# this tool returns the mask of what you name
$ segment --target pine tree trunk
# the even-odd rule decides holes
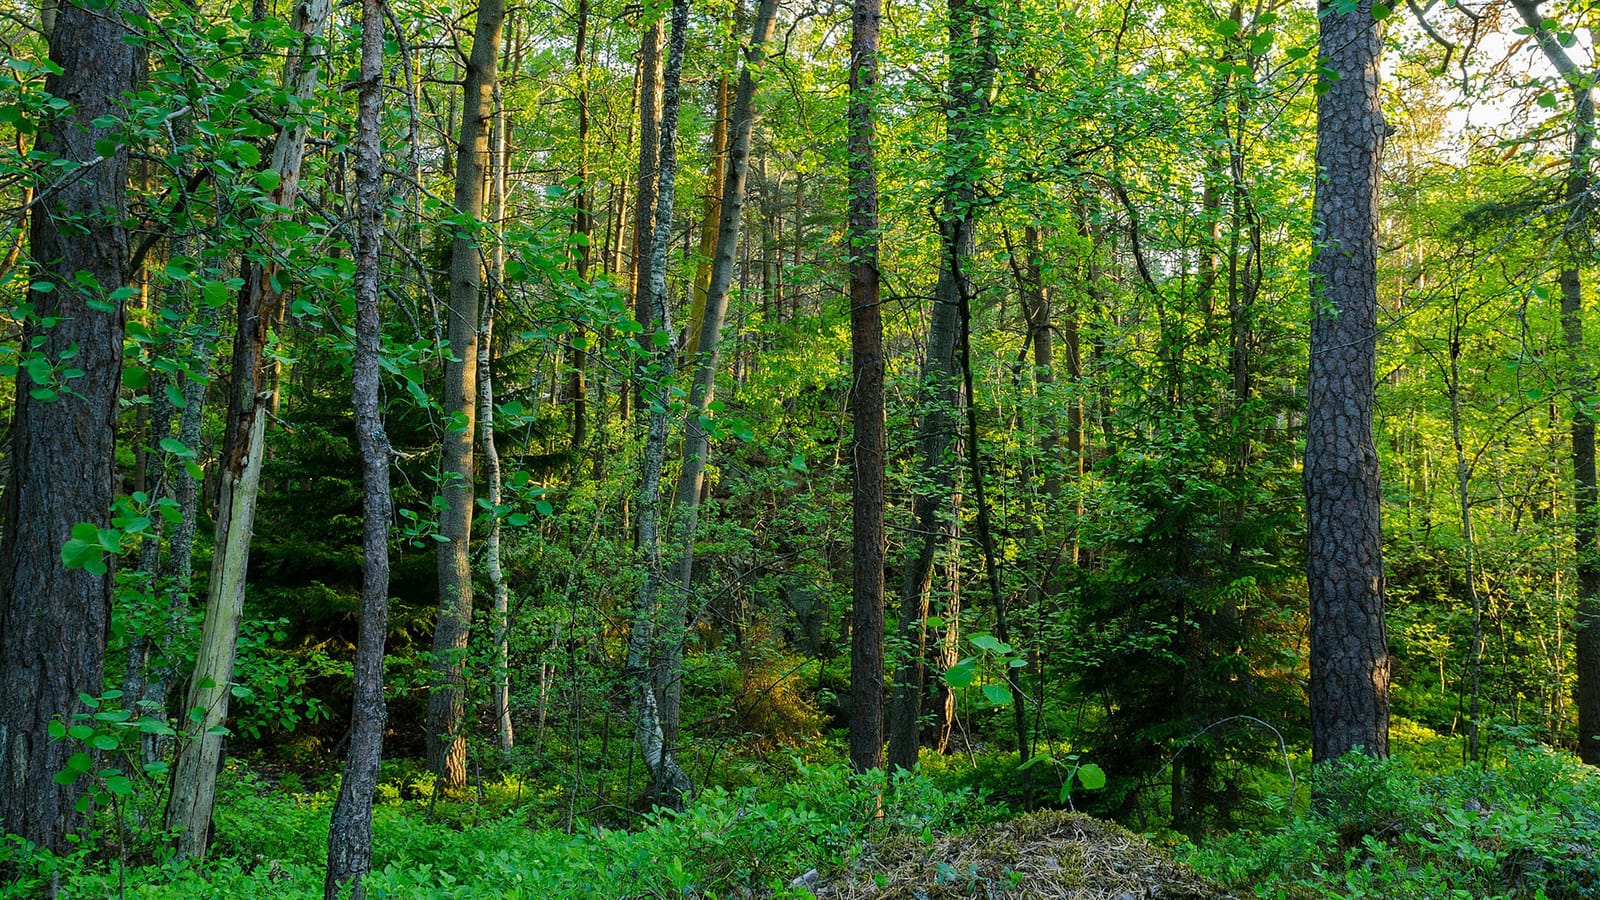
[[[95,123],[103,118],[122,119],[122,94],[136,88],[144,69],[144,53],[124,19],[136,6],[115,2],[101,9],[62,4],[50,40],[50,60],[60,67],[44,84],[49,95],[74,99],[70,110],[45,118],[35,149],[81,165],[39,192],[43,201],[31,215],[30,251],[35,262],[28,298],[34,313],[25,320],[20,347],[33,348],[53,367],[67,359],[84,374],[63,384],[52,378],[35,382],[25,364],[19,373],[12,421],[11,480],[4,497],[4,541],[0,543],[0,747],[0,817],[6,831],[60,854],[72,849],[67,840],[86,820],[75,808],[87,779],[64,785],[55,781],[79,746],[49,737],[49,722],[86,711],[78,695],[100,696],[113,583],[111,572],[64,568],[62,546],[80,523],[106,526],[114,491],[115,435],[123,359],[124,313],[120,292],[129,258],[126,143],[102,158],[95,144],[113,139],[120,126]],[[90,289],[77,280],[87,272],[99,285]],[[44,317],[56,318],[53,328],[40,325]]]
[[[1321,18],[1320,47],[1326,70],[1318,99],[1317,182],[1313,210],[1315,249],[1312,264],[1312,315],[1304,479],[1309,531],[1308,572],[1310,599],[1310,699],[1314,762],[1333,760],[1356,748],[1379,758],[1388,754],[1390,660],[1385,629],[1379,474],[1373,431],[1376,343],[1379,159],[1388,128],[1380,109],[1379,74],[1382,35],[1366,0],[1357,9],[1343,13],[1329,8]]]
[[[184,709],[201,711],[200,716],[182,716],[188,737],[173,769],[172,789],[167,808],[167,828],[176,832],[178,856],[203,860],[207,850],[223,736],[212,731],[227,722],[239,628],[243,617],[249,554],[264,455],[265,428],[276,384],[274,360],[266,352],[270,329],[284,307],[290,275],[271,262],[248,260],[243,264],[244,282],[237,299],[237,321],[232,358],[232,384],[223,451],[219,467],[221,483],[206,607],[196,662]],[[294,26],[302,41],[285,63],[283,83],[289,97],[303,104],[315,94],[325,47],[322,40],[331,12],[331,0],[302,0],[295,13]],[[297,196],[308,127],[306,120],[296,117],[278,132],[269,168],[279,179],[270,199],[281,209],[293,209]],[[270,220],[258,236],[263,246],[271,246]]]
[[[386,714],[383,679],[389,580],[388,540],[393,518],[389,479],[390,450],[380,411],[381,350],[380,273],[383,230],[381,116],[384,0],[363,0],[356,142],[356,187],[358,240],[355,277],[356,313],[352,397],[363,472],[363,570],[357,650],[352,672],[353,688],[351,727],[343,777],[330,823],[324,900],[365,898],[364,877],[370,871],[372,810],[379,774]]]
[[[848,112],[848,228],[850,276],[852,380],[850,403],[853,423],[852,460],[852,542],[853,568],[850,675],[852,708],[849,723],[849,752],[852,768],[861,773],[883,765],[884,724],[883,720],[885,615],[884,604],[885,569],[884,494],[886,443],[883,333],[880,297],[878,190],[875,148],[881,6],[878,0],[853,0]]]
[[[438,548],[439,612],[433,640],[433,685],[429,697],[427,727],[427,763],[443,789],[460,788],[466,779],[465,704],[465,653],[469,639],[473,606],[472,572],[469,554],[475,491],[474,441],[476,436],[478,335],[483,274],[481,244],[476,231],[458,225],[451,252],[448,322],[449,357],[446,361],[444,411],[450,422],[443,437],[440,470],[442,508],[438,533],[445,539]],[[484,0],[480,3],[463,91],[463,112],[456,158],[455,211],[475,226],[484,216],[485,175],[490,153],[489,133],[494,114],[505,0]]]
[[[710,280],[706,290],[696,349],[694,374],[685,415],[682,467],[675,497],[680,548],[676,571],[677,588],[664,605],[666,632],[657,688],[661,701],[662,734],[669,746],[676,745],[679,722],[684,634],[688,598],[693,595],[694,542],[710,439],[701,422],[713,397],[723,323],[732,282],[745,200],[751,140],[756,116],[755,99],[757,81],[774,24],[778,0],[760,0],[731,114],[731,137]]]

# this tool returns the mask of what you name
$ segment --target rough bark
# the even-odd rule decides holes
[[[851,715],[849,723],[849,757],[854,770],[863,772],[883,766],[883,746],[885,533],[884,528],[884,492],[886,441],[883,332],[880,297],[878,190],[875,151],[876,104],[879,79],[879,38],[881,9],[879,0],[853,0],[848,112],[848,223],[852,367],[851,404],[853,427],[852,456],[852,532],[853,576],[851,616]]]
[[[577,241],[574,268],[580,281],[587,281],[593,252],[591,248],[595,229],[589,159],[589,133],[590,127],[587,52],[590,0],[578,0],[574,55],[574,66],[578,74],[578,89],[575,102],[577,118],[577,135],[579,159],[577,195],[574,199],[575,215],[572,230]],[[580,327],[568,347],[567,393],[571,412],[569,448],[573,453],[572,464],[576,473],[580,463],[579,452],[588,440],[588,397],[586,375],[588,360],[584,332]]]
[[[1315,245],[1311,268],[1312,312],[1304,483],[1309,532],[1308,573],[1310,600],[1310,700],[1314,762],[1330,761],[1356,748],[1376,757],[1388,754],[1390,656],[1387,649],[1378,462],[1373,435],[1376,340],[1379,158],[1388,129],[1381,112],[1379,88],[1380,30],[1371,13],[1369,0],[1348,13],[1325,7],[1320,26],[1320,51],[1327,69],[1318,99],[1317,181],[1313,210]]]
[[[702,322],[705,313],[707,292],[710,286],[722,212],[728,139],[728,128],[732,98],[728,77],[724,74],[718,78],[716,114],[706,172],[707,189],[704,204],[696,272],[692,286],[687,338],[684,347],[690,353],[695,353],[701,344]]]
[[[652,658],[658,655],[664,620],[658,593],[664,580],[660,532],[661,478],[669,432],[668,393],[675,373],[677,350],[666,295],[667,254],[674,207],[677,166],[676,140],[680,98],[680,82],[689,18],[688,0],[673,0],[668,59],[664,70],[654,227],[648,277],[649,305],[656,336],[646,379],[638,380],[642,392],[648,382],[648,426],[642,460],[638,504],[637,543],[646,571],[637,595],[624,672],[631,689],[635,737],[651,778],[651,795],[656,802],[679,807],[692,791],[692,784],[662,734],[658,694],[652,680]]]
[[[380,259],[383,237],[381,118],[384,0],[362,0],[362,26],[356,135],[356,189],[358,238],[355,284],[357,309],[351,395],[363,470],[363,569],[357,649],[352,672],[354,686],[349,744],[339,793],[331,816],[324,900],[362,900],[365,894],[363,880],[371,866],[371,831],[373,800],[378,781],[386,714],[383,683],[389,576],[388,539],[392,521],[389,475],[390,450],[380,413],[381,344]]]
[[[463,87],[463,112],[457,153],[454,207],[461,219],[452,244],[447,318],[450,355],[445,364],[444,414],[449,420],[442,442],[439,534],[444,538],[437,551],[439,608],[433,643],[433,683],[429,697],[427,727],[427,764],[445,789],[459,788],[466,779],[465,706],[465,653],[469,639],[473,604],[472,572],[469,554],[475,491],[474,443],[476,438],[478,337],[483,274],[481,243],[477,226],[484,214],[485,176],[490,154],[489,136],[493,119],[505,0],[484,0],[479,4],[472,46]]]
[[[1565,183],[1567,214],[1563,235],[1568,244],[1568,260],[1559,274],[1562,332],[1571,371],[1569,381],[1573,398],[1587,397],[1593,389],[1593,378],[1584,361],[1582,280],[1577,261],[1589,253],[1590,168],[1595,136],[1594,87],[1600,72],[1582,72],[1544,22],[1535,0],[1514,0],[1513,5],[1533,33],[1539,48],[1567,84],[1573,103],[1573,136]],[[1578,746],[1580,758],[1589,765],[1600,765],[1600,549],[1596,545],[1600,524],[1597,490],[1594,417],[1581,402],[1572,404],[1570,434],[1573,475],[1574,542],[1577,573],[1577,612],[1574,628],[1576,686],[1574,696],[1578,717]]]
[[[35,376],[25,364],[19,373],[12,421],[11,482],[5,492],[4,538],[0,550],[0,812],[6,831],[58,853],[72,849],[66,839],[85,822],[75,808],[84,784],[60,785],[54,779],[79,747],[49,738],[48,723],[85,711],[78,694],[101,694],[113,575],[63,567],[62,548],[80,522],[106,526],[114,489],[115,431],[123,356],[124,312],[119,293],[130,249],[126,224],[128,154],[124,144],[102,159],[95,143],[114,138],[118,126],[95,125],[97,119],[123,117],[122,94],[135,88],[144,68],[144,51],[128,41],[131,30],[123,17],[136,11],[134,3],[116,2],[99,11],[68,3],[58,10],[49,57],[61,70],[45,80],[48,94],[73,100],[71,109],[45,120],[35,149],[78,163],[78,170],[54,169],[61,177],[40,189],[30,231],[34,286],[27,293],[34,312],[24,323],[21,347],[36,347],[50,374]],[[99,284],[91,289],[77,280],[85,272]],[[52,328],[40,324],[46,316],[57,320]]]
[[[682,663],[688,599],[693,593],[694,543],[710,438],[702,422],[714,394],[721,335],[731,289],[744,206],[752,134],[756,118],[755,91],[776,15],[777,0],[760,0],[730,116],[731,135],[710,280],[706,290],[694,360],[695,367],[685,417],[682,463],[675,499],[679,553],[675,574],[676,588],[664,605],[665,638],[657,689],[660,697],[663,735],[669,746],[676,744],[681,700]]]
[[[243,264],[244,282],[237,299],[237,321],[232,357],[232,384],[220,471],[220,487],[207,600],[197,658],[184,709],[202,711],[200,717],[183,716],[188,737],[174,767],[166,827],[176,832],[178,856],[203,859],[207,849],[223,736],[212,731],[227,721],[238,635],[243,615],[250,544],[264,458],[265,429],[276,388],[276,361],[266,352],[271,326],[280,318],[291,278],[275,262],[250,259]],[[292,103],[308,102],[316,90],[325,49],[322,40],[331,12],[331,0],[304,0],[296,8],[293,23],[302,38],[285,63],[283,83]],[[308,126],[305,119],[292,117],[276,136],[269,169],[279,177],[270,199],[281,209],[292,209],[297,197]],[[269,231],[263,228],[260,242],[271,251]]]

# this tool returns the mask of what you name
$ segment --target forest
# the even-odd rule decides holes
[[[1600,339],[1596,119],[1600,6],[1585,0],[1088,0],[530,0],[44,0],[7,7],[0,29],[0,896],[68,898],[1484,898],[1600,898]]]

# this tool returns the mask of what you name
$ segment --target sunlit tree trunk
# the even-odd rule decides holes
[[[1312,314],[1304,479],[1309,532],[1308,573],[1310,599],[1310,700],[1314,762],[1331,761],[1356,748],[1380,758],[1388,753],[1390,659],[1387,648],[1378,461],[1373,434],[1376,345],[1379,159],[1388,128],[1380,109],[1381,34],[1368,0],[1348,12],[1325,7],[1320,24],[1320,49],[1325,71],[1320,80],[1316,159],[1318,174],[1313,209]]]
[[[79,695],[100,696],[113,584],[111,572],[64,568],[62,548],[81,523],[106,527],[114,490],[115,436],[123,360],[124,314],[122,291],[129,254],[127,211],[128,145],[115,140],[123,113],[122,94],[134,89],[143,75],[145,54],[125,19],[136,6],[115,1],[100,8],[63,3],[56,15],[48,53],[57,68],[44,82],[50,96],[72,98],[70,109],[43,119],[35,150],[80,164],[77,172],[59,168],[46,200],[31,215],[30,251],[35,262],[20,346],[40,354],[54,372],[73,367],[84,373],[61,384],[52,376],[38,382],[24,365],[17,376],[12,426],[10,483],[5,490],[4,539],[0,546],[0,817],[6,831],[59,854],[72,850],[67,838],[85,823],[75,806],[86,786],[85,778],[66,785],[55,780],[81,746],[49,737],[49,722],[86,711]],[[116,147],[104,155],[95,145],[108,140]]]
[[[663,734],[670,747],[677,740],[687,602],[693,591],[694,542],[710,439],[702,422],[714,394],[722,330],[733,277],[744,208],[751,139],[756,117],[755,93],[776,13],[777,0],[760,1],[731,113],[729,149],[710,280],[706,290],[694,360],[694,374],[685,415],[682,467],[675,497],[676,523],[680,547],[675,575],[676,585],[663,609],[666,629],[660,672],[665,676],[658,681]]]
[[[478,225],[483,217],[485,188],[504,14],[504,0],[484,0],[480,3],[463,90],[463,112],[456,161],[454,208],[463,221],[456,225],[451,254],[448,323],[449,356],[445,365],[444,414],[448,421],[443,435],[440,478],[443,507],[440,514],[438,560],[439,612],[433,640],[433,684],[429,696],[427,730],[427,762],[444,788],[457,788],[466,782],[465,711],[465,653],[469,638],[473,603],[472,572],[469,554],[475,490],[474,442],[476,437],[478,345],[483,268]]]
[[[356,311],[352,396],[363,471],[363,558],[358,641],[352,670],[353,692],[351,727],[343,777],[331,817],[324,900],[364,900],[364,878],[371,868],[371,833],[373,801],[377,788],[386,715],[383,681],[389,578],[388,538],[393,520],[389,478],[390,448],[381,417],[380,398],[382,322],[379,309],[383,227],[381,118],[384,0],[363,0],[356,142],[356,187],[358,240],[355,277]]]
[[[216,730],[227,722],[237,642],[243,615],[250,546],[265,450],[265,429],[276,387],[276,363],[267,350],[270,330],[281,314],[292,275],[275,261],[247,259],[243,266],[244,282],[238,296],[232,363],[232,387],[220,466],[220,486],[207,599],[199,647],[184,709],[202,712],[181,717],[188,735],[174,767],[166,827],[176,832],[178,856],[200,859],[206,854],[223,738]],[[303,0],[294,13],[294,26],[301,40],[285,63],[283,84],[294,105],[308,103],[315,93],[326,48],[322,38],[331,13],[331,0]],[[306,120],[297,116],[278,132],[268,170],[278,179],[269,197],[280,210],[292,209],[297,198],[308,127]],[[285,213],[271,214],[258,239],[265,254],[281,254],[285,248],[275,247],[269,226]]]

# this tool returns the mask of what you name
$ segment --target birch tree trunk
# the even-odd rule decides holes
[[[662,733],[659,698],[652,682],[652,652],[659,652],[663,616],[658,595],[664,578],[660,533],[660,484],[669,432],[668,409],[677,353],[666,295],[667,254],[674,207],[677,165],[676,138],[680,98],[680,81],[689,15],[688,0],[673,0],[668,56],[664,76],[654,233],[649,269],[650,313],[656,327],[649,376],[648,426],[641,467],[637,541],[647,571],[638,592],[629,638],[625,675],[631,687],[635,737],[652,780],[651,792],[656,802],[677,807],[692,791],[692,783],[675,758]]]
[[[250,545],[264,457],[265,428],[275,389],[275,361],[267,352],[270,328],[284,306],[290,277],[275,261],[250,259],[244,263],[244,284],[239,293],[232,362],[232,386],[220,472],[219,502],[215,523],[213,556],[201,637],[185,707],[201,713],[182,717],[188,737],[174,767],[166,827],[176,833],[178,856],[203,860],[207,849],[223,736],[213,731],[227,722],[238,634],[243,614]],[[283,82],[293,110],[315,94],[325,49],[322,38],[331,13],[331,0],[302,0],[294,13],[294,26],[302,38],[286,60]],[[269,167],[278,180],[269,197],[279,209],[290,210],[296,201],[308,127],[306,120],[295,115],[277,134]],[[279,251],[271,244],[270,227],[286,213],[270,214],[259,236],[264,257]]]
[[[382,323],[379,308],[383,227],[381,118],[384,0],[362,0],[362,31],[356,135],[356,187],[358,239],[355,284],[357,311],[351,394],[363,469],[363,570],[358,640],[352,675],[354,686],[349,744],[339,793],[331,815],[324,900],[364,900],[364,876],[370,871],[373,798],[377,787],[386,714],[383,681],[389,578],[388,538],[393,520],[389,478],[390,449],[380,411],[380,363]]]
[[[502,501],[502,470],[495,437],[493,377],[493,326],[498,294],[504,283],[505,258],[504,227],[506,216],[506,177],[507,167],[505,113],[503,105],[498,109],[492,164],[491,191],[493,195],[495,239],[490,258],[491,275],[489,295],[484,308],[478,349],[479,417],[481,451],[483,456],[487,497],[492,508],[498,510]],[[492,593],[492,611],[496,632],[491,697],[499,747],[502,754],[509,754],[514,746],[514,732],[509,709],[510,687],[509,654],[509,599],[501,559],[501,523],[497,514],[491,520],[485,542],[486,569]]]
[[[692,596],[695,533],[710,440],[702,422],[714,394],[721,333],[734,272],[748,176],[751,139],[756,116],[755,95],[759,73],[773,28],[778,0],[760,0],[730,118],[731,135],[710,281],[707,287],[695,355],[695,369],[685,417],[682,465],[675,501],[680,552],[676,568],[676,588],[663,606],[666,632],[657,688],[660,697],[663,738],[670,747],[676,743],[681,702],[682,663],[688,598]]]
[[[62,4],[49,40],[50,60],[59,67],[44,82],[49,95],[74,99],[70,109],[44,120],[35,149],[79,164],[36,195],[44,200],[31,216],[30,251],[35,263],[27,299],[34,313],[24,321],[20,346],[35,349],[56,373],[67,358],[83,375],[64,382],[35,380],[24,365],[17,377],[12,425],[11,480],[4,494],[4,541],[0,543],[0,747],[0,817],[6,831],[60,854],[72,849],[66,839],[85,823],[76,807],[86,782],[56,783],[78,746],[49,738],[50,721],[86,711],[79,694],[100,695],[114,576],[109,570],[65,569],[62,547],[79,524],[106,525],[114,492],[115,441],[125,322],[120,290],[129,256],[127,221],[128,146],[120,141],[109,155],[96,151],[96,142],[114,140],[124,113],[122,98],[142,77],[145,56],[126,21],[136,4],[114,2],[100,9]],[[92,288],[77,280],[87,273],[98,285]]]
[[[444,789],[460,788],[466,779],[465,704],[465,661],[473,609],[472,574],[469,553],[475,489],[474,445],[477,409],[478,338],[483,271],[479,225],[483,215],[490,126],[493,119],[505,0],[484,0],[479,4],[471,54],[467,61],[461,129],[456,157],[455,210],[460,219],[452,245],[447,328],[450,354],[446,362],[444,412],[449,421],[443,440],[440,475],[442,506],[439,531],[444,540],[438,548],[439,611],[434,636],[433,685],[429,696],[427,730],[427,763]]]

